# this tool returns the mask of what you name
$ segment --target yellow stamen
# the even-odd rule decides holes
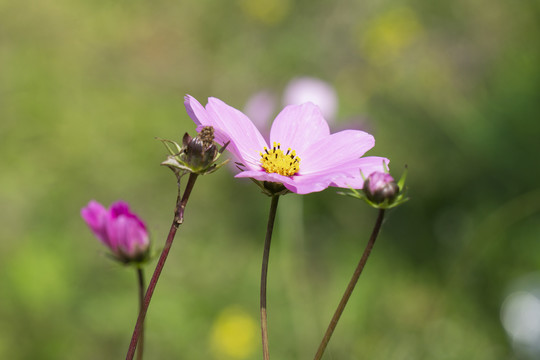
[[[264,152],[260,152],[261,160],[261,165],[267,173],[276,173],[285,176],[292,176],[299,172],[299,168],[300,158],[296,156],[295,150],[287,149],[285,154],[281,149],[279,143],[274,142],[272,149],[264,148]]]

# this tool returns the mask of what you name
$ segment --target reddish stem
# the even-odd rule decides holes
[[[181,197],[180,180],[178,180],[178,192],[177,201],[174,214],[174,218],[164,247],[149,284],[145,295],[144,302],[139,314],[133,333],[130,345],[126,356],[126,360],[132,360],[135,352],[149,305],[157,283],[172,245],[177,229],[183,222],[184,210],[198,175],[191,173],[188,182],[184,191],[183,197]]]

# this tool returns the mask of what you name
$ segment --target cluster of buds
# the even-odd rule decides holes
[[[364,182],[362,190],[362,193],[354,189],[349,189],[353,192],[347,193],[339,193],[343,195],[347,195],[364,200],[367,203],[371,206],[378,209],[389,209],[397,206],[409,200],[406,196],[405,191],[405,184],[407,169],[406,169],[397,183],[388,172],[375,171],[366,178],[362,175]]]
[[[179,176],[189,173],[200,175],[210,174],[218,169],[225,164],[228,160],[219,164],[215,163],[226,148],[227,144],[219,149],[217,147],[214,142],[214,129],[210,126],[204,126],[196,137],[192,138],[187,132],[183,135],[182,146],[172,140],[160,139],[169,151],[168,159],[160,164],[169,167]]]
[[[143,221],[135,214],[131,212],[128,204],[124,202],[120,201],[113,203],[108,210],[102,205],[92,199],[81,211],[81,216],[94,234],[103,244],[109,248],[115,260],[125,264],[132,263],[139,264],[145,262],[149,257],[150,240],[147,229]]]

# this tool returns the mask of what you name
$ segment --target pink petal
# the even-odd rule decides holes
[[[237,157],[244,160],[250,164],[260,164],[260,153],[267,145],[262,135],[248,117],[238,110],[228,105],[222,101],[216,98],[210,98],[206,108],[208,113],[215,123],[215,127],[227,134],[235,145],[239,153]]]
[[[286,188],[295,193],[301,194],[305,194],[324,190],[330,185],[333,174],[326,174],[323,176],[298,176],[288,177],[275,173],[267,173],[263,170],[258,171],[245,171],[238,174],[234,177],[241,178],[252,178],[261,181],[267,181],[271,182],[282,183]]]
[[[368,157],[366,158],[356,159],[347,163],[336,166],[314,174],[306,175],[298,175],[294,176],[294,183],[290,186],[295,186],[295,190],[290,190],[300,194],[304,194],[323,190],[330,186],[336,187],[355,188],[360,188],[364,185],[360,173],[360,169],[365,174],[369,175],[372,171],[380,171],[383,167],[383,160],[388,164],[388,159],[379,157]],[[285,186],[290,189],[287,185]]]
[[[184,103],[186,111],[192,120],[198,125],[209,126],[213,126],[213,124],[208,117],[206,110],[196,99],[189,95],[184,96]]]
[[[81,209],[81,215],[84,221],[86,222],[90,229],[99,240],[107,245],[106,232],[105,225],[106,227],[106,220],[108,212],[101,204],[96,201],[92,200],[88,204],[87,206]]]
[[[363,180],[360,174],[360,170],[366,177],[374,171],[384,171],[383,161],[389,163],[388,159],[381,157],[364,157],[366,158],[355,159],[346,163],[342,164],[323,170],[319,172],[305,175],[296,175],[292,177],[288,177],[274,173],[267,173],[263,170],[249,171],[245,171],[238,174],[234,177],[241,178],[252,178],[261,181],[265,181],[281,183],[288,189],[293,192],[299,194],[304,194],[321,191],[330,186],[348,188],[362,188],[363,184]]]
[[[300,174],[309,174],[326,171],[326,170],[357,159],[374,146],[375,142],[373,136],[365,132],[357,130],[345,130],[326,137],[313,144],[301,154],[300,169]]]
[[[330,132],[327,122],[323,117],[319,108],[312,103],[307,103],[300,105],[290,105],[284,108],[278,115],[274,121],[271,130],[270,139],[270,143],[277,142],[281,144],[282,149],[290,148],[296,151],[301,158],[305,149],[318,140],[328,136]]]
[[[340,174],[333,178],[331,186],[347,188],[362,189],[364,182],[362,175],[366,178],[372,173],[376,171],[385,172],[384,162],[387,166],[390,161],[386,158],[373,156],[375,157],[365,157],[349,163],[344,166]]]
[[[268,173],[261,169],[262,170],[252,170],[242,171],[234,177],[241,178],[252,178],[260,181],[264,181],[280,183],[292,182],[291,178],[275,173]]]
[[[140,252],[146,251],[149,245],[149,238],[146,229],[141,224],[141,220],[131,214],[126,215],[121,215],[114,219],[111,217],[107,223],[106,229],[110,248],[112,252],[120,258],[134,258],[140,250]]]
[[[205,110],[193,97],[187,95],[185,99],[186,110],[195,123],[205,126],[212,126],[216,131],[216,141],[222,145],[231,140],[228,149],[235,157],[239,161],[251,168],[256,168],[260,161],[260,153],[267,145],[264,139],[260,133],[250,120],[242,113],[216,98],[210,98]]]
[[[298,180],[293,183],[295,184],[290,184],[289,186],[285,185],[288,189],[298,194],[306,194],[314,192],[318,192],[324,190],[329,187],[330,183],[330,179],[316,176],[310,176],[300,179],[300,176],[294,179]]]
[[[119,217],[121,215],[130,214],[129,206],[126,202],[122,201],[117,201],[110,206],[109,211],[112,217],[115,218]]]
[[[113,252],[117,253],[120,245],[125,243],[126,235],[126,224],[129,218],[123,216],[113,219],[111,215],[107,221],[106,228],[108,240],[108,245]]]
[[[111,205],[109,211],[113,220],[121,216],[125,216],[129,218],[134,220],[138,225],[140,227],[146,231],[146,226],[144,222],[141,218],[130,210],[129,204],[123,201],[117,201]]]
[[[149,242],[148,234],[145,230],[141,228],[136,220],[132,218],[125,218],[125,222],[121,224],[124,228],[124,236],[118,239],[119,250],[130,257],[135,257],[138,252],[143,252],[148,248]]]

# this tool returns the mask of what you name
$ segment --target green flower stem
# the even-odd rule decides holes
[[[178,178],[178,192],[177,201],[174,213],[174,218],[164,247],[155,269],[144,298],[144,302],[138,317],[133,333],[130,345],[126,356],[126,360],[131,360],[133,359],[138,340],[141,334],[144,320],[154,291],[158,280],[163,268],[173,242],[177,229],[183,222],[184,210],[198,175],[193,173],[191,173],[182,197],[181,198],[180,178]]]
[[[334,314],[323,338],[320,344],[317,352],[313,360],[319,360],[321,359],[331,337],[343,312],[359,278],[370,254],[381,227],[385,211],[384,209],[380,209],[379,213],[370,238],[362,256],[352,277],[338,306]]]
[[[261,274],[260,297],[261,332],[262,336],[263,360],[269,360],[268,338],[267,319],[267,280],[268,264],[271,241],[274,224],[278,205],[279,195],[273,195],[270,208],[266,234],[263,255]]]
[[[142,310],[144,301],[145,287],[144,273],[142,267],[138,266],[136,270],[137,274],[138,286],[139,308],[139,314]],[[144,323],[143,323],[137,347],[137,360],[143,360],[144,344]]]

